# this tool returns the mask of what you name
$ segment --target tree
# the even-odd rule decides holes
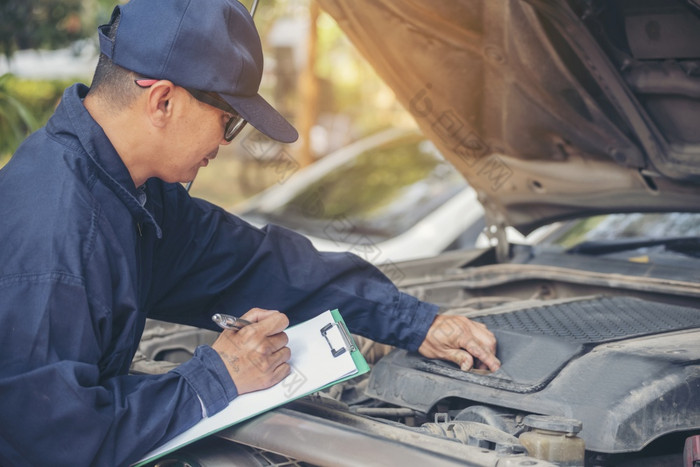
[[[18,50],[36,48],[47,48],[51,49],[65,46],[78,39],[94,32],[94,20],[86,24],[82,0],[0,0],[0,52],[9,58],[14,51]]]

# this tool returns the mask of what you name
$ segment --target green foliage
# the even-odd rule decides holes
[[[54,80],[48,81],[26,80],[20,79],[10,74],[0,75],[0,166],[4,164],[20,143],[33,131],[44,125],[52,113],[65,88],[69,85],[69,81]]]
[[[0,52],[9,58],[16,50],[33,49],[55,49],[67,46],[79,39],[95,37],[96,27],[108,21],[115,5],[125,2],[117,0],[0,0]]]
[[[8,89],[8,83],[10,79],[10,75],[6,74],[0,77],[0,162],[4,160],[26,136],[30,131],[36,127],[36,119],[25,105],[21,101],[14,97]]]
[[[60,1],[52,0],[4,0],[0,5],[0,51],[9,57],[11,53],[17,50],[33,48],[55,48],[64,46],[85,35],[83,20],[81,13],[81,0],[64,0]]]

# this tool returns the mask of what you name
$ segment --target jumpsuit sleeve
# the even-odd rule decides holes
[[[178,207],[175,213],[163,216],[164,232],[181,232],[163,240],[164,249],[159,256],[168,259],[160,262],[162,270],[154,272],[153,278],[162,277],[166,271],[179,271],[179,277],[166,288],[154,284],[155,295],[161,298],[154,308],[153,317],[213,329],[211,314],[219,311],[239,316],[255,306],[285,312],[293,323],[307,319],[329,309],[339,309],[351,331],[377,341],[415,351],[424,339],[438,309],[435,305],[423,302],[401,291],[377,268],[352,253],[318,252],[306,237],[279,226],[271,225],[258,229],[239,218],[202,200],[193,200],[178,187],[170,195],[178,200],[167,205]]]
[[[190,427],[203,417],[203,409],[212,415],[237,395],[225,367],[212,348],[200,347],[193,358],[165,375],[127,375],[125,371],[132,357],[133,325],[128,320],[137,318],[126,302],[113,308],[87,292],[86,279],[64,272],[18,273],[0,276],[0,307],[3,325],[0,329],[0,464],[16,466],[35,465],[73,466],[80,465],[120,466],[132,464],[154,447]],[[95,269],[105,265],[95,260]],[[122,320],[123,326],[113,324]]]

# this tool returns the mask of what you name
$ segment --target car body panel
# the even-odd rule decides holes
[[[341,185],[352,183],[365,163],[359,159],[366,156],[379,157],[385,148],[400,148],[428,144],[430,148],[422,150],[421,155],[435,152],[434,146],[414,129],[395,128],[379,132],[350,144],[296,173],[282,184],[275,185],[235,206],[232,211],[242,218],[259,227],[272,223],[296,230],[310,239],[317,249],[327,251],[349,251],[372,263],[378,264],[432,256],[448,249],[474,245],[484,227],[484,212],[475,192],[438,154],[434,154],[441,168],[437,167],[420,179],[401,187],[399,200],[391,193],[381,192],[382,197],[371,205],[349,202],[345,205],[330,200],[320,192],[328,191],[328,179],[338,178]],[[387,223],[408,217],[406,210],[421,211],[427,197],[441,198],[445,200],[433,209],[418,213],[411,224],[402,228],[392,226],[387,229]],[[347,197],[369,188],[372,184],[357,180],[351,191],[345,187],[339,188]],[[377,172],[367,176],[392,177],[390,167],[379,165]],[[435,183],[445,182],[445,189],[439,193],[432,193]],[[407,154],[402,166],[409,165],[418,158],[412,154]],[[401,186],[389,181],[383,186]]]
[[[692,27],[700,28],[696,6],[679,1],[670,6],[671,12],[635,11],[631,2],[609,2],[608,10],[618,7],[620,11],[595,22],[597,9],[607,9],[602,2],[523,0],[488,2],[477,0],[404,1],[378,0],[319,0],[322,7],[327,10],[414,117],[424,132],[478,192],[491,224],[513,226],[525,234],[540,225],[577,216],[601,213],[639,211],[697,211],[700,207],[700,142],[690,129],[677,136],[668,121],[699,121],[700,105],[697,99],[700,75],[682,67],[695,65],[673,55],[652,60],[635,58],[634,49],[625,56],[608,51],[591,30],[607,19],[626,22],[629,43],[636,44],[642,40],[631,36],[644,13],[658,24],[659,18],[685,18]],[[651,85],[672,73],[679,78],[665,90]],[[681,43],[694,52],[693,35]],[[679,103],[671,108],[669,94]]]

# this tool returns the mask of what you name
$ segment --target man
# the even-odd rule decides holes
[[[100,28],[101,57],[90,89],[78,83],[68,89],[47,126],[27,139],[0,174],[0,239],[0,439],[0,465],[122,465],[134,462],[151,449],[227,405],[237,395],[274,385],[289,373],[286,326],[332,308],[340,308],[352,332],[471,368],[475,358],[491,369],[498,369],[493,336],[486,328],[463,317],[436,315],[436,307],[399,292],[379,271],[348,253],[318,253],[304,237],[274,226],[259,230],[207,202],[191,198],[178,182],[189,181],[216,156],[219,144],[228,144],[246,122],[270,137],[286,143],[296,140],[297,133],[258,93],[263,66],[259,36],[246,9],[234,0],[133,0],[115,9],[111,24]],[[127,375],[147,316],[213,329],[211,317],[216,311],[240,315],[254,323],[237,332],[226,330],[212,346],[200,346],[192,359],[165,375]]]

